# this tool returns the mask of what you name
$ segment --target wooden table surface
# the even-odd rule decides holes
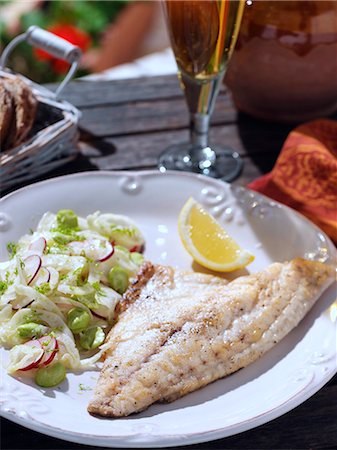
[[[175,76],[116,81],[73,81],[64,92],[63,97],[78,107],[83,113],[80,123],[80,150],[76,159],[61,168],[30,181],[29,183],[55,176],[89,170],[124,170],[156,168],[158,155],[170,144],[188,139],[188,115],[184,99]],[[304,403],[290,412],[262,426],[238,435],[207,443],[179,448],[203,449],[337,449],[337,375],[325,387]],[[224,88],[219,96],[212,120],[211,141],[228,144],[240,153],[244,161],[244,168],[240,177],[234,183],[243,186],[272,168],[287,135],[293,126],[257,120],[237,112]],[[1,437],[0,448],[5,449],[67,449],[94,448],[71,443],[43,435],[24,428],[5,419],[1,419]]]

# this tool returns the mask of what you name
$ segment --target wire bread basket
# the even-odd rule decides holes
[[[25,142],[10,150],[0,151],[0,180],[1,190],[6,190],[18,184],[28,181],[44,174],[58,167],[75,158],[77,154],[78,124],[80,113],[74,106],[63,100],[58,99],[61,92],[73,76],[76,71],[81,52],[79,48],[60,38],[38,27],[34,26],[28,29],[26,33],[16,36],[4,50],[0,59],[0,78],[14,78],[18,76],[23,79],[30,88],[38,101],[37,111],[33,126]],[[26,41],[35,47],[43,49],[56,57],[68,61],[71,65],[69,72],[58,87],[55,93],[19,74],[12,73],[6,66],[7,59],[12,50],[22,41]]]

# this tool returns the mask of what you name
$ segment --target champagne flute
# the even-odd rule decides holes
[[[232,181],[240,174],[243,163],[238,153],[232,150],[218,145],[210,146],[208,137],[209,133],[210,118],[214,108],[215,101],[224,77],[228,62],[235,46],[244,8],[245,0],[165,0],[163,4],[172,47],[178,67],[178,75],[187,103],[190,115],[190,142],[171,146],[159,157],[159,168],[163,172],[168,169],[188,171],[198,173],[228,181]]]

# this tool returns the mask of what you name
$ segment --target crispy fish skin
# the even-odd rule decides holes
[[[262,272],[242,277],[228,283],[215,277],[174,271],[169,267],[145,264],[136,282],[127,292],[121,305],[121,314],[117,323],[111,331],[107,341],[110,345],[105,355],[105,360],[93,398],[88,407],[88,412],[107,417],[118,417],[141,411],[156,401],[172,401],[252,363],[279,341],[298,324],[335,277],[335,268],[317,262],[295,259],[288,263],[274,263]]]

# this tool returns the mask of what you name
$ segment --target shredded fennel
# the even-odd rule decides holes
[[[9,256],[8,260],[0,263],[0,345],[10,349],[8,372],[12,373],[32,367],[36,368],[41,349],[31,343],[40,337],[34,330],[34,324],[38,324],[35,330],[44,331],[44,336],[50,336],[57,341],[52,350],[55,354],[54,361],[60,361],[69,371],[92,367],[99,360],[106,344],[85,352],[79,342],[79,335],[72,331],[69,321],[69,311],[75,308],[87,316],[88,324],[81,332],[100,326],[106,334],[113,324],[116,306],[122,294],[112,289],[109,274],[112,268],[118,266],[128,273],[129,281],[138,273],[142,258],[134,258],[133,252],[141,252],[144,245],[144,238],[135,224],[127,217],[114,214],[96,212],[86,217],[78,217],[71,211],[70,219],[47,211],[38,223],[36,230],[21,237],[17,243],[8,243]],[[48,361],[48,355],[42,361]]]

